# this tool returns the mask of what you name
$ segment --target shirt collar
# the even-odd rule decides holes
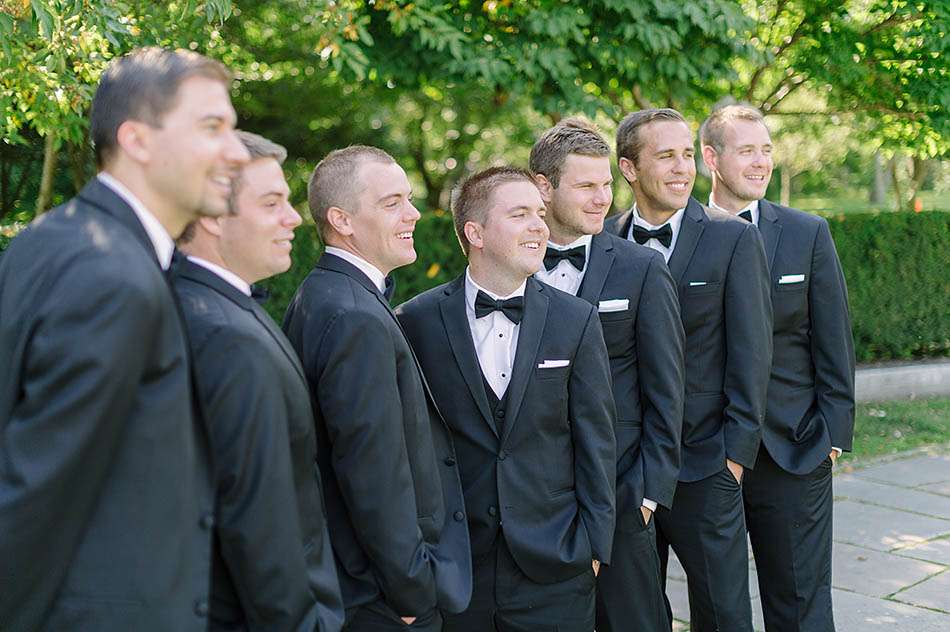
[[[133,210],[146,232],[153,246],[161,268],[165,270],[169,269],[175,246],[174,241],[162,224],[157,219],[132,192],[111,175],[104,171],[97,174],[98,180],[109,188],[127,203]]]
[[[478,291],[482,291],[495,300],[503,300],[518,296],[524,296],[526,287],[526,280],[514,291],[506,296],[500,296],[480,286],[472,279],[468,266],[465,273],[465,289],[467,310],[474,313],[474,305]]]
[[[759,216],[759,200],[754,200],[738,212],[734,213],[716,204],[712,195],[710,193],[709,206],[718,210],[738,216],[741,212],[749,211],[753,221],[752,223],[757,225]]]
[[[246,295],[250,297],[252,295],[250,283],[249,284],[231,271],[225,268],[199,257],[188,255],[187,258],[194,263],[205,268],[220,277]]]
[[[350,252],[340,248],[331,246],[326,246],[325,252],[341,258],[355,266],[368,277],[382,294],[385,290],[385,279],[386,275],[373,265],[364,259]]]

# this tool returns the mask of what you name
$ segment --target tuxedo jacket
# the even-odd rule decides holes
[[[331,254],[325,253],[294,296],[283,321],[284,330],[301,358],[312,397],[318,444],[318,462],[323,479],[330,532],[346,609],[383,599],[400,616],[420,616],[435,607],[454,613],[466,609],[471,593],[471,560],[462,493],[455,461],[454,447],[446,425],[432,403],[421,370],[388,303],[369,278],[353,265]]]
[[[759,202],[759,230],[763,239],[770,271],[770,287],[774,318],[773,331],[773,356],[762,442],[770,455],[783,469],[796,474],[810,473],[829,455],[832,446],[851,451],[854,421],[854,381],[855,361],[845,280],[827,223],[823,218],[763,200]]]
[[[668,508],[672,503],[680,465],[680,441],[684,396],[684,337],[675,285],[661,254],[649,248],[632,243],[608,232],[593,235],[583,281],[576,295],[597,307],[610,362],[612,388],[617,414],[615,430],[617,442],[617,519],[619,526],[633,527],[643,523],[639,509],[645,496]]]
[[[399,318],[425,372],[437,402],[455,437],[475,557],[488,553],[500,529],[515,561],[529,578],[543,584],[569,579],[588,569],[593,558],[609,563],[615,522],[615,410],[609,386],[610,375],[607,355],[596,311],[586,302],[530,278],[526,282],[524,318],[521,322],[511,379],[499,413],[504,423],[495,424],[466,314],[464,276],[426,292],[397,308]]]
[[[343,608],[327,528],[319,474],[316,470],[316,441],[309,395],[303,370],[290,343],[263,309],[251,298],[213,272],[186,259],[177,268],[174,284],[179,294],[193,352],[199,396],[204,406],[217,483],[217,540],[212,565],[211,629],[216,630],[338,631],[343,625]]]
[[[772,311],[769,297],[768,270],[761,238],[755,226],[724,212],[706,208],[691,197],[685,210],[676,243],[668,265],[677,287],[685,336],[685,401],[682,434],[682,461],[679,480],[686,482],[701,480],[722,469],[727,457],[747,468],[753,468],[760,443],[772,349]],[[605,230],[626,238],[633,217],[631,210],[607,220]]]
[[[108,187],[94,179],[72,200],[40,217],[10,244],[0,267],[0,626],[5,632],[44,630],[203,630],[207,627],[213,488],[202,421],[196,418],[186,337],[173,294],[159,265],[152,243],[132,209]]]

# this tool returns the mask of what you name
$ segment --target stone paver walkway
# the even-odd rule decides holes
[[[950,444],[936,448],[929,448],[850,468],[839,468],[834,477],[835,510],[834,517],[833,597],[837,632],[867,632],[877,630],[900,632],[945,632],[950,630]],[[668,589],[674,613],[674,631],[683,632],[689,630],[685,576],[681,567],[671,555]],[[750,585],[756,630],[764,630],[754,560],[750,565]]]

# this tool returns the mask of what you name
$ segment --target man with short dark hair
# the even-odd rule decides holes
[[[226,212],[233,178],[249,156],[233,132],[236,116],[229,98],[230,75],[222,65],[195,53],[154,48],[136,51],[113,62],[102,76],[92,105],[91,126],[101,172],[72,201],[38,218],[11,243],[0,266],[0,626],[5,631],[206,630],[214,500],[206,439],[193,397],[190,361],[182,322],[164,271],[170,267],[176,237],[198,216],[220,216]]]
[[[621,122],[616,135],[619,169],[634,191],[635,203],[629,211],[606,221],[606,230],[656,250],[664,256],[678,288],[681,317],[685,334],[685,398],[679,480],[670,510],[660,507],[656,513],[658,547],[664,574],[669,545],[673,548],[687,573],[691,631],[752,631],[751,605],[748,588],[748,555],[741,486],[743,471],[754,467],[759,446],[771,355],[771,308],[768,292],[768,271],[759,231],[727,213],[705,208],[690,196],[695,177],[693,135],[682,116],[672,109],[653,109],[628,114]]]
[[[324,482],[329,525],[346,612],[346,629],[352,632],[407,629],[436,631],[442,628],[442,614],[463,611],[471,595],[470,548],[454,448],[448,429],[430,397],[423,374],[388,303],[387,277],[391,271],[414,261],[413,233],[418,216],[406,174],[387,153],[372,147],[354,146],[331,152],[316,166],[309,183],[310,209],[326,245],[325,253],[299,288],[284,317],[284,330],[300,356],[310,388],[318,437],[318,462]]]
[[[745,478],[744,491],[746,519],[755,559],[766,628],[770,631],[834,631],[831,591],[832,551],[832,465],[842,450],[851,450],[854,420],[854,354],[845,281],[826,220],[764,199],[772,171],[772,142],[762,113],[750,106],[738,104],[715,109],[701,127],[702,156],[712,176],[711,206],[736,215],[757,226],[762,234],[771,275],[770,286],[774,318],[772,363],[762,442],[754,471]]]
[[[217,487],[217,509],[210,617],[211,630],[280,630],[306,632],[337,632],[343,625],[343,609],[327,528],[319,474],[315,472],[316,444],[308,387],[298,357],[282,332],[252,297],[251,285],[290,268],[291,243],[301,218],[288,201],[289,190],[281,168],[287,150],[262,137],[239,130],[238,135],[251,157],[233,186],[230,215],[197,220],[178,242],[187,258],[176,271],[175,288],[180,296],[195,364],[198,393],[205,410]]]
[[[671,507],[678,474],[683,403],[683,333],[675,285],[661,254],[602,230],[612,200],[610,147],[593,126],[582,119],[568,118],[546,131],[532,147],[530,164],[546,207],[545,219],[550,232],[543,268],[534,277],[596,305],[610,359],[612,389],[617,412],[617,527],[614,537],[612,561],[597,577],[597,631],[606,632],[634,629],[643,632],[669,632],[670,624],[664,603],[653,513],[658,506]]]
[[[530,172],[509,167],[496,167],[475,174],[458,189],[452,208],[458,237],[470,263],[463,277],[424,293],[398,308],[399,317],[455,437],[472,541],[474,585],[471,605],[463,614],[446,619],[446,630],[469,632],[539,630],[590,632],[594,626],[594,568],[600,562],[609,563],[614,526],[615,443],[613,425],[615,416],[607,354],[596,311],[586,302],[534,280],[531,275],[541,266],[548,230],[543,220],[544,206]]]

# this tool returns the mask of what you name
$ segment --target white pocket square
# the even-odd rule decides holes
[[[607,300],[599,301],[598,308],[598,312],[612,312],[625,311],[629,309],[629,299],[613,299]]]
[[[780,277],[778,283],[781,284],[787,284],[804,282],[805,278],[805,274],[791,274],[789,275],[784,275]]]
[[[541,369],[558,368],[567,366],[570,364],[570,360],[544,360],[542,363],[538,364],[538,368]]]
[[[707,285],[707,282],[703,281],[692,281],[688,283],[690,287],[694,287],[703,286]]]

